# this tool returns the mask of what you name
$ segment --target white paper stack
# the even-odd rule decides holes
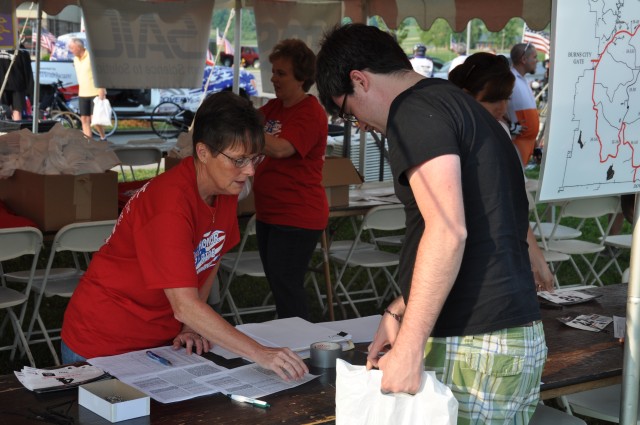
[[[40,369],[29,367],[23,367],[22,371],[18,372],[16,370],[15,374],[18,379],[27,389],[37,392],[42,392],[60,390],[76,387],[83,384],[108,377],[109,375],[99,368],[91,365],[84,365],[82,366],[65,366],[54,369]]]

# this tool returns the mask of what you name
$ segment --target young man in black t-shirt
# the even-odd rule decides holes
[[[419,389],[423,369],[434,370],[440,380],[450,387],[459,403],[459,423],[506,424],[527,424],[539,400],[539,383],[546,355],[546,349],[527,245],[528,208],[521,168],[509,137],[495,119],[474,99],[446,81],[426,78],[414,72],[404,52],[390,36],[374,27],[353,24],[337,28],[324,38],[317,59],[318,89],[322,102],[329,112],[336,112],[347,121],[359,120],[361,126],[387,134],[396,194],[405,206],[407,221],[406,239],[401,251],[398,279],[403,293],[387,307],[369,352],[377,353],[388,343],[392,348],[383,358],[369,355],[368,366],[383,370],[382,391],[414,393]]]

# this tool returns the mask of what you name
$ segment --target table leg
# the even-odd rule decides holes
[[[329,259],[329,251],[326,230],[323,230],[321,238],[321,243],[323,254],[323,264],[327,296],[327,302],[330,321],[334,321],[335,319],[333,305],[333,286],[331,281]]]

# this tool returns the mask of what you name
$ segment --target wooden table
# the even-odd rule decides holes
[[[543,321],[547,344],[549,351],[542,378],[541,397],[547,399],[586,390],[621,383],[624,347],[613,335],[613,324],[604,329],[608,332],[592,332],[571,328],[556,319],[562,316],[594,313],[611,316],[626,316],[627,284],[617,284],[588,290],[590,292],[602,294],[601,297],[586,303],[566,306],[559,310],[542,308]]]
[[[152,424],[173,425],[196,424],[240,424],[263,425],[280,424],[301,425],[332,424],[335,420],[335,369],[319,369],[311,368],[311,373],[321,375],[312,381],[295,388],[260,398],[269,402],[272,407],[266,410],[242,403],[234,402],[219,393],[212,395],[169,404],[164,404],[151,400],[151,412],[150,416],[130,420],[122,423],[126,425],[143,425]],[[68,415],[74,418],[74,425],[105,425],[111,423],[76,403],[78,389],[73,389],[45,394],[36,394],[25,389],[13,375],[2,375],[0,379],[0,424],[9,424],[42,425],[48,423],[26,417],[32,413],[28,409],[41,413],[46,411],[47,407],[72,402]],[[364,364],[367,355],[357,349],[342,353],[343,358],[353,364]],[[227,360],[208,353],[207,357],[226,367],[234,367],[244,363],[241,359]],[[58,412],[65,409],[57,408]]]
[[[541,397],[546,399],[582,390],[609,385],[621,381],[623,347],[612,335],[612,326],[606,327],[611,333],[594,333],[571,328],[556,320],[559,316],[592,313],[612,315],[625,315],[627,285],[619,284],[591,290],[604,294],[601,298],[585,303],[566,307],[560,310],[542,309],[543,321],[549,349],[549,356],[542,376]],[[213,395],[171,404],[162,404],[151,400],[151,416],[125,422],[126,425],[159,424],[169,425],[209,423],[230,424],[294,424],[299,425],[332,424],[335,420],[335,370],[311,369],[312,373],[322,375],[318,378],[299,387],[261,398],[273,405],[270,409],[264,410],[244,404],[232,402],[220,394]],[[110,423],[77,404],[77,389],[38,395],[23,388],[13,375],[0,376],[0,424],[42,424],[47,423],[19,415],[29,415],[29,408],[41,413],[48,407],[66,402],[73,402],[69,413],[75,420],[75,424],[101,425]],[[353,364],[364,364],[366,344],[358,344],[355,350],[342,353],[343,358]],[[206,356],[226,367],[235,367],[243,363],[239,359],[228,361],[213,355]]]

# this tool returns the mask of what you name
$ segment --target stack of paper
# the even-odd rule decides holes
[[[351,334],[343,331],[337,332],[333,329],[317,324],[312,323],[298,317],[279,319],[262,323],[252,323],[235,326],[236,328],[261,344],[270,347],[288,347],[302,358],[308,358],[310,354],[310,345],[316,342],[330,341],[340,343],[344,351],[354,348]],[[221,348],[216,346],[212,352],[228,359],[237,358],[237,355]]]
[[[563,305],[575,304],[589,301],[600,296],[600,294],[592,294],[585,291],[567,290],[563,290],[559,289],[552,293],[546,291],[542,291],[538,292],[538,296],[546,300],[556,304]]]
[[[589,314],[585,315],[579,315],[575,317],[571,316],[559,317],[558,320],[567,325],[575,328],[595,332],[599,332],[601,331],[608,332],[603,329],[613,321],[612,317],[595,314]]]
[[[66,366],[55,369],[40,369],[29,367],[23,367],[22,371],[15,373],[19,381],[28,389],[37,392],[45,392],[73,388],[86,383],[109,377],[109,375],[99,368],[91,365],[85,365],[81,366]]]
[[[170,346],[152,348],[152,352],[158,357],[168,360],[171,364],[164,364],[147,355],[147,349],[113,356],[91,358],[88,362],[105,370],[120,380],[141,391],[158,401],[164,403],[174,402],[219,392],[240,395],[247,397],[259,397],[295,387],[314,379],[314,375],[307,374],[299,381],[284,382],[274,372],[263,368],[256,364],[246,365],[230,370],[200,356],[194,353],[188,356],[185,349],[175,350]]]

